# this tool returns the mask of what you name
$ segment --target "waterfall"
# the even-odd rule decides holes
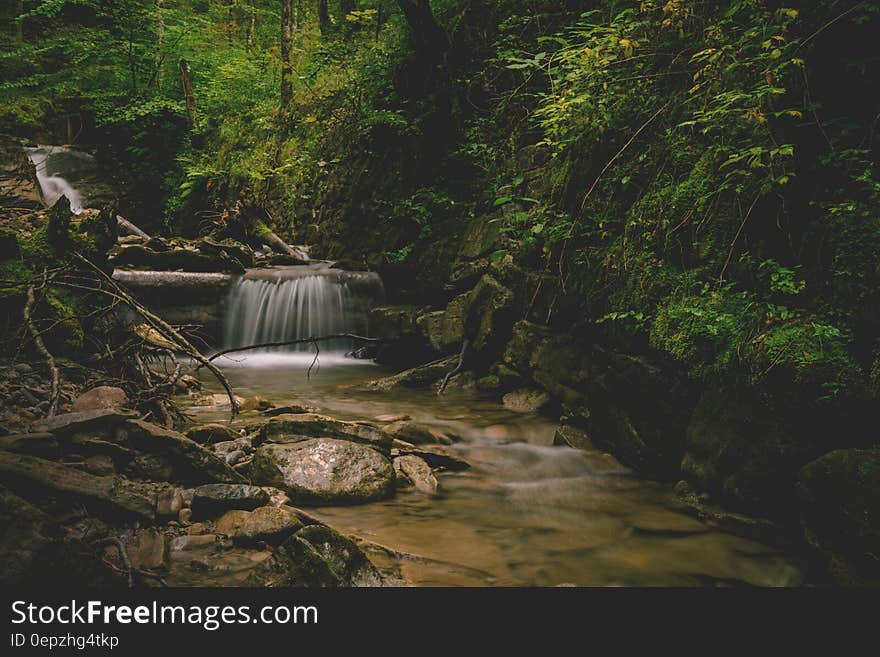
[[[224,327],[224,341],[226,348],[346,333],[368,335],[368,311],[384,295],[380,278],[374,273],[341,271],[321,265],[250,270],[233,285],[226,305]],[[320,347],[322,353],[341,355],[352,349],[352,341],[345,339],[321,342]],[[313,353],[314,347],[310,343],[272,349],[278,351]]]
[[[84,209],[86,200],[82,191],[75,186],[77,180],[93,175],[96,168],[94,158],[86,153],[62,146],[41,146],[24,148],[27,156],[34,165],[43,200],[48,207],[52,207],[62,195],[66,196],[74,213],[79,214]]]

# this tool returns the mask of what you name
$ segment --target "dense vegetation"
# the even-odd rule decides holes
[[[691,0],[627,0],[547,2],[542,0],[273,2],[268,0],[45,0],[21,2],[4,38],[0,67],[0,122],[6,132],[33,139],[97,143],[130,218],[152,230],[191,235],[201,231],[236,199],[264,207],[285,237],[395,273],[405,284],[388,284],[393,294],[443,300],[443,286],[459,241],[472,220],[492,214],[503,236],[492,256],[554,278],[544,318],[551,326],[571,327],[677,362],[693,380],[746,383],[798,404],[874,402],[880,393],[880,184],[876,169],[878,7],[871,2],[738,0],[726,4]],[[194,106],[188,109],[180,75],[189,70]],[[282,36],[285,21],[292,29],[289,44]]]

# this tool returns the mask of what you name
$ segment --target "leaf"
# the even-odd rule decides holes
[[[493,203],[493,207],[499,207],[511,202],[514,198],[507,196],[503,196],[495,199]]]

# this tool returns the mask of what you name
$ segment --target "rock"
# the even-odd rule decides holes
[[[183,393],[191,390],[200,390],[202,386],[201,381],[195,376],[188,374],[182,374],[175,382],[175,388]]]
[[[43,432],[45,433],[16,434],[4,436],[0,436],[0,450],[45,457],[56,457],[60,455],[60,448],[58,442],[52,434]]]
[[[456,367],[459,359],[457,355],[431,362],[399,373],[388,377],[371,381],[366,384],[366,388],[385,391],[392,390],[397,387],[410,388],[425,388],[443,379],[447,373]]]
[[[473,296],[471,291],[457,296],[449,302],[445,310],[432,312],[423,315],[417,319],[417,325],[427,338],[434,349],[440,353],[454,351],[455,347],[460,346],[465,336],[465,326],[467,315]]]
[[[179,519],[183,506],[183,497],[180,489],[176,487],[168,487],[157,494],[156,510],[159,520]]]
[[[518,413],[537,413],[548,405],[551,400],[549,395],[543,391],[530,388],[522,388],[504,395],[502,401],[505,408]]]
[[[294,534],[281,544],[272,557],[259,564],[251,573],[246,582],[246,586],[273,587],[308,587],[381,586],[383,581],[381,576],[357,545],[326,526],[310,525]]]
[[[288,495],[280,489],[269,486],[265,486],[262,488],[266,491],[270,498],[269,504],[273,506],[282,506],[289,505],[291,501]]]
[[[100,561],[92,548],[76,540],[64,541],[60,527],[50,516],[0,485],[0,586],[10,591],[14,587],[107,586],[116,583],[116,579]]]
[[[577,449],[585,450],[592,448],[588,433],[582,428],[567,424],[561,424],[556,430],[554,437],[553,444],[557,446],[564,445]]]
[[[52,496],[69,505],[82,503],[91,510],[115,516],[152,521],[155,517],[155,488],[116,477],[93,475],[80,470],[36,457],[0,452],[0,472],[3,482],[15,491],[25,495]]]
[[[287,405],[268,409],[261,412],[261,416],[271,417],[275,417],[280,415],[312,413],[317,412],[315,408],[308,406],[295,404],[293,405]]]
[[[115,474],[115,467],[113,461],[109,456],[103,455],[94,455],[86,458],[83,462],[83,469],[91,474],[102,476],[111,475]]]
[[[467,470],[471,467],[467,462],[452,455],[438,446],[425,446],[420,449],[408,448],[397,449],[392,451],[392,456],[397,457],[409,455],[415,456],[425,461],[431,469],[444,470],[455,472]]]
[[[167,565],[168,553],[165,534],[153,528],[139,531],[126,544],[126,548],[132,567],[138,569],[151,569],[162,568]]]
[[[244,457],[244,452],[241,450],[234,450],[229,452],[224,456],[224,460],[228,465],[233,466],[240,462]]]
[[[240,484],[224,484],[209,484],[197,487],[194,492],[192,502],[193,515],[200,518],[209,517],[230,510],[252,510],[269,503],[269,496],[267,492],[256,486]]]
[[[173,478],[175,469],[173,464],[168,458],[161,454],[143,453],[136,453],[134,457],[127,463],[122,472],[126,477],[143,481],[152,481],[157,482],[168,481]]]
[[[205,248],[205,244],[197,242],[189,242],[179,239],[172,243],[157,238],[153,238],[146,243],[119,243],[109,251],[109,264],[115,268],[133,268],[162,271],[179,270],[190,272],[219,272],[244,273],[245,267],[225,250]]]
[[[229,537],[236,543],[244,545],[252,545],[262,541],[274,544],[282,541],[291,534],[303,527],[303,524],[294,510],[288,507],[263,506],[253,511],[233,510],[226,513],[217,520],[215,524],[216,531]]]
[[[186,431],[185,435],[192,440],[201,444],[212,444],[224,441],[234,441],[240,437],[239,433],[230,427],[226,425],[218,423],[211,423],[192,427]]]
[[[487,360],[501,354],[510,336],[514,306],[514,294],[490,275],[483,275],[474,288],[467,312],[465,327],[465,333],[471,337],[471,349]]]
[[[374,417],[373,420],[378,422],[389,423],[399,422],[411,420],[411,416],[404,414],[385,414]]]
[[[214,454],[192,440],[181,434],[140,420],[129,420],[125,426],[125,432],[128,442],[135,448],[151,453],[158,453],[170,460],[173,465],[173,479],[187,483],[243,483],[246,479]]]
[[[308,413],[284,415],[273,418],[260,429],[260,438],[265,441],[290,443],[315,438],[332,438],[366,444],[388,454],[392,439],[388,433],[364,423],[342,421],[326,416]]]
[[[407,481],[413,485],[418,491],[431,495],[436,494],[438,487],[438,483],[431,470],[430,466],[421,458],[417,456],[409,454],[410,455],[399,456],[393,460],[393,465],[398,481],[403,480]]]
[[[394,438],[405,441],[411,444],[432,444],[441,443],[448,444],[453,442],[441,434],[435,432],[427,426],[409,421],[397,421],[385,426],[384,430]]]
[[[181,508],[178,514],[178,521],[182,526],[186,526],[192,523],[192,510],[189,508]]]
[[[269,400],[259,396],[246,398],[240,405],[240,411],[264,411],[274,406]]]
[[[207,548],[212,548],[216,546],[218,541],[218,536],[214,534],[204,534],[194,535],[186,534],[188,535],[177,536],[172,538],[169,543],[170,559],[177,559],[186,558],[186,555],[180,555],[180,553],[195,552],[203,550]]]
[[[288,444],[267,444],[257,450],[251,465],[251,474],[255,483],[277,487],[285,491],[296,504],[345,504],[367,502],[385,498],[393,492],[393,469],[388,459],[371,447],[347,441],[323,438],[302,441]]]
[[[693,412],[686,432],[685,453],[680,465],[683,478],[700,489],[707,492],[730,509],[765,515],[791,508],[794,504],[794,486],[799,468],[807,459],[808,442],[792,435],[780,420],[780,416],[749,392],[724,391],[712,388],[705,392]]]
[[[74,401],[72,405],[72,411],[76,412],[91,411],[101,409],[117,409],[126,407],[128,404],[128,398],[125,392],[121,388],[109,386],[98,386],[87,391],[79,395]]]
[[[880,482],[880,446],[868,449],[841,449],[832,451],[809,463],[800,470],[796,485],[797,497],[800,504],[802,527],[807,541],[826,559],[830,571],[839,584],[846,586],[880,586]]]
[[[433,351],[417,322],[417,318],[425,314],[428,308],[415,306],[379,306],[372,309],[369,316],[371,332],[380,342],[376,360],[380,363],[396,367],[405,367],[431,357]]]
[[[49,432],[57,436],[66,436],[78,433],[95,433],[103,435],[112,435],[116,428],[120,426],[129,419],[138,417],[135,411],[125,411],[117,409],[106,409],[100,408],[93,410],[60,414],[34,423],[31,428],[35,432]]]

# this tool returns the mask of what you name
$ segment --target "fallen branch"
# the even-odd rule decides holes
[[[438,391],[438,395],[444,394],[446,388],[451,378],[460,372],[463,368],[466,351],[469,345],[469,340],[463,340],[458,362],[455,368],[447,373],[442,381]]]
[[[150,239],[150,235],[149,235],[134,224],[120,216],[117,215],[116,219],[118,227],[123,234],[137,236],[146,239]]]
[[[29,285],[27,293],[27,300],[23,312],[23,319],[33,339],[35,345],[40,354],[44,357],[51,373],[51,390],[50,403],[47,415],[49,417],[53,417],[57,411],[60,392],[60,374],[53,357],[46,347],[41,335],[33,322],[31,315],[32,310],[35,303],[35,289],[33,285]],[[43,283],[41,287],[45,287],[48,277],[44,271]]]
[[[209,362],[227,354],[237,352],[265,348],[296,345],[297,344],[309,344],[336,339],[349,339],[366,342],[377,342],[379,338],[373,338],[347,333],[323,336],[272,342],[268,342],[244,346],[225,349],[217,352],[207,359]]]
[[[119,298],[134,309],[158,332],[179,350],[205,366],[222,385],[230,401],[233,416],[237,415],[239,408],[229,382],[219,369],[183,336],[160,317],[150,311],[116,283],[110,276],[96,265],[79,253],[74,253],[78,258],[87,264],[111,287],[113,291],[99,290],[104,293]]]

